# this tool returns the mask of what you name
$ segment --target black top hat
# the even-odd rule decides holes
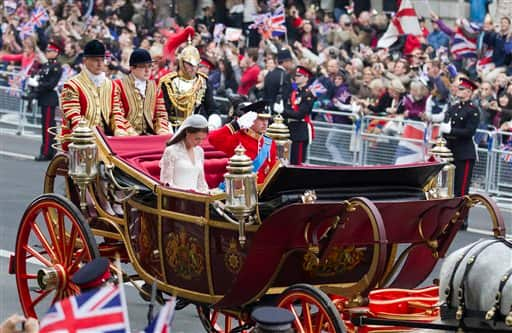
[[[277,60],[279,63],[286,60],[291,60],[292,58],[292,57],[291,53],[289,49],[280,49],[277,54]]]
[[[85,57],[105,57],[106,50],[104,45],[98,40],[91,40],[86,44],[84,48],[83,55]]]
[[[93,288],[100,287],[110,278],[109,261],[108,259],[101,257],[95,259],[81,267],[72,277],[72,282],[76,284],[81,290],[85,290]]]
[[[295,319],[293,314],[289,311],[285,309],[281,308],[268,306],[263,306],[265,307],[260,307],[254,310],[251,315],[252,319],[257,323],[257,327],[266,332],[273,332],[288,331],[291,327],[292,323]]]
[[[238,106],[237,114],[242,115],[248,112],[253,111],[257,113],[258,117],[265,118],[270,118],[271,116],[267,107],[267,102],[262,100],[253,103],[247,102],[240,103]]]
[[[129,62],[129,66],[134,66],[138,64],[142,64],[151,63],[152,59],[150,54],[147,50],[139,48],[135,49],[134,49],[130,56]]]

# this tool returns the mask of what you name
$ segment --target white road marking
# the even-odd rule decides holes
[[[5,156],[12,157],[20,159],[29,160],[34,160],[35,158],[33,155],[29,155],[25,154],[12,152],[0,150],[0,156]]]

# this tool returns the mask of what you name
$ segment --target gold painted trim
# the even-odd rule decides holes
[[[150,213],[155,215],[159,215],[165,217],[167,217],[181,221],[193,223],[200,225],[205,225],[207,222],[205,218],[201,216],[197,216],[188,214],[180,213],[163,209],[161,206],[161,199],[156,207],[160,207],[155,209],[141,204],[131,199],[128,200],[130,205],[137,209],[141,211]]]
[[[209,291],[212,295],[215,293],[214,286],[213,282],[211,257],[210,244],[209,226],[207,225],[208,224],[204,225],[204,240],[205,256],[206,272],[208,284]]]
[[[158,243],[159,255],[161,274],[165,281],[169,281],[165,267],[165,266],[164,243],[163,245],[164,239],[162,233],[163,220],[161,214],[157,214],[157,233]],[[162,198],[159,191],[158,193],[157,191],[157,210],[158,212],[162,212]]]
[[[504,237],[506,234],[505,229],[502,235],[499,231],[501,227],[506,228],[505,224],[500,225],[500,220],[504,222],[503,217],[497,215],[501,212],[496,212],[493,208],[491,204],[489,203],[488,198],[479,194],[471,194],[464,197],[465,200],[469,202],[472,206],[479,204],[483,205],[487,210],[491,218],[493,226],[493,233],[495,237]]]
[[[96,236],[98,236],[110,238],[118,240],[122,240],[122,238],[119,234],[102,230],[100,229],[95,228],[91,228],[92,233]]]

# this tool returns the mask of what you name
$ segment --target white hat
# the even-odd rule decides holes
[[[186,118],[179,128],[170,140],[169,140],[167,145],[171,145],[176,143],[180,140],[181,134],[185,129],[190,128],[201,128],[208,129],[208,123],[207,119],[203,116],[198,114],[193,114]]]

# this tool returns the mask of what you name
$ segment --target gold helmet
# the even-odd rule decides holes
[[[186,62],[194,66],[195,67],[199,65],[200,61],[200,56],[199,52],[196,47],[192,45],[191,40],[189,35],[188,45],[183,48],[178,56],[178,59],[181,67],[184,64],[181,62]]]

